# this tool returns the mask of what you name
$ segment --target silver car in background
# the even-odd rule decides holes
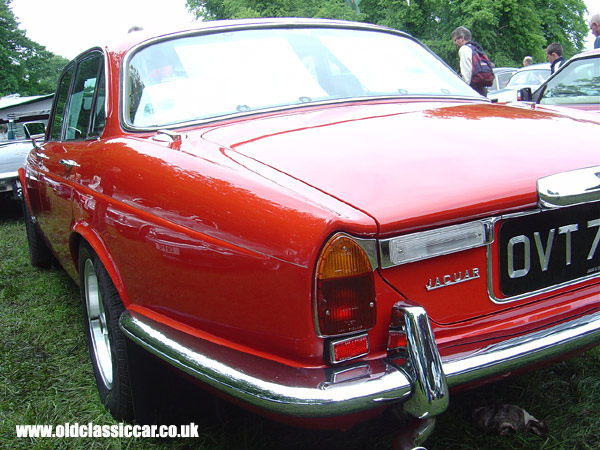
[[[33,139],[43,139],[45,131],[45,122],[27,122],[22,125],[22,133],[18,134],[15,139],[4,140],[0,140],[0,196],[5,197],[10,197],[16,200],[20,198],[21,188],[18,176],[18,170],[23,164],[27,155],[33,147]],[[13,138],[14,134],[8,137]]]
[[[542,63],[540,64],[535,64],[521,68],[511,77],[505,88],[489,94],[488,98],[499,103],[505,103],[512,102],[517,100],[517,95],[519,90],[528,87],[534,90],[542,84],[550,75],[550,63]]]

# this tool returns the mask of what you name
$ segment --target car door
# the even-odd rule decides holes
[[[79,182],[79,169],[81,165],[81,158],[87,147],[98,139],[104,127],[105,113],[104,59],[101,51],[92,51],[77,59],[75,63],[65,71],[59,82],[59,86],[51,120],[48,140],[36,152],[40,202],[37,218],[56,255],[61,262],[70,259],[69,238],[73,214],[72,215],[73,194]]]
[[[48,171],[47,161],[49,157],[46,154],[46,145],[36,143],[34,150],[29,154],[25,168],[26,188],[28,202],[31,214],[38,222],[46,215],[50,208],[48,201],[45,195],[45,190],[40,187],[49,184],[46,180]],[[59,81],[57,90],[55,96],[54,105],[50,117],[45,142],[59,139],[62,120],[66,107],[70,87],[75,68],[75,64],[69,64],[64,70]]]

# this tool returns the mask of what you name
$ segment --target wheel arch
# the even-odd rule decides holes
[[[130,304],[120,272],[109,252],[108,248],[99,233],[88,225],[82,222],[77,222],[73,225],[71,235],[69,241],[70,252],[74,267],[79,274],[79,251],[80,247],[83,242],[87,243],[97,255],[108,273],[120,296],[126,308]],[[76,281],[79,283],[79,279]]]

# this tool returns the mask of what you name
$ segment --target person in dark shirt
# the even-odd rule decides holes
[[[556,71],[564,64],[565,60],[562,55],[563,55],[563,50],[562,46],[558,43],[552,43],[547,47],[546,52],[547,59],[551,64],[551,75]]]

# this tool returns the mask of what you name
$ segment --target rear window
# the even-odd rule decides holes
[[[258,110],[317,102],[354,98],[390,96],[476,96],[474,92],[465,84],[441,61],[417,42],[405,37],[391,33],[352,29],[322,28],[282,28],[278,29],[245,30],[183,37],[162,42],[140,49],[129,60],[127,68],[127,80],[124,116],[126,123],[135,127],[153,127]]]

